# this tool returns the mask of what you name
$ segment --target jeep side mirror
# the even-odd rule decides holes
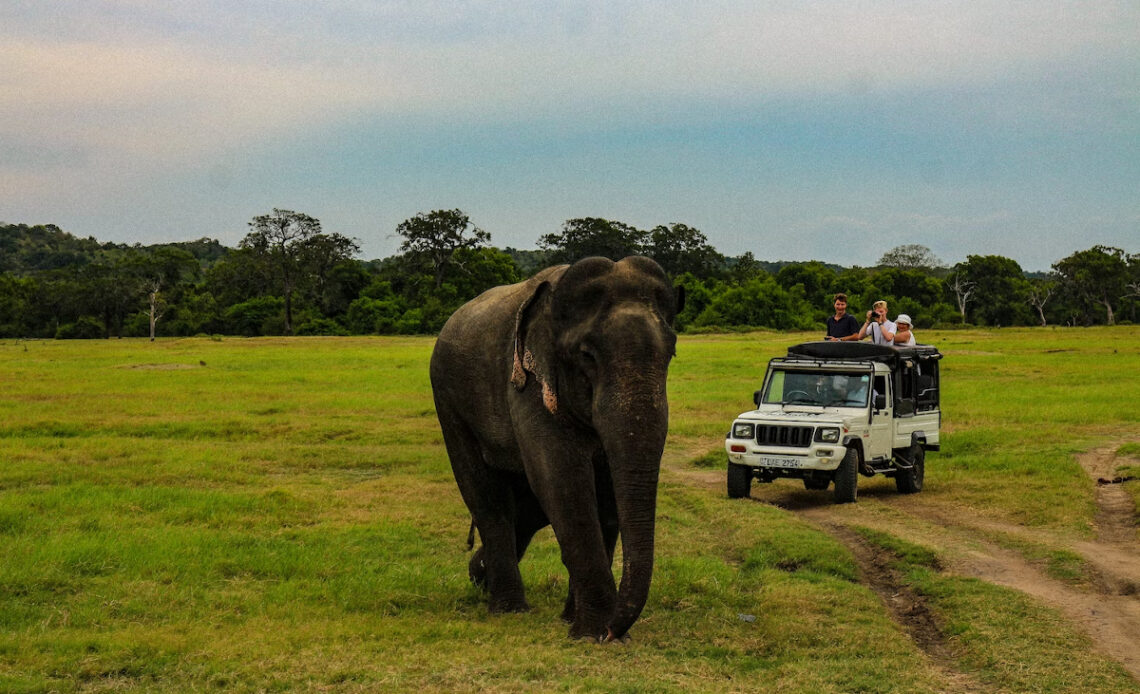
[[[881,410],[886,409],[886,394],[876,394],[874,400],[874,408],[877,410]]]
[[[761,401],[761,390],[755,390],[753,397],[753,402],[758,409]]]

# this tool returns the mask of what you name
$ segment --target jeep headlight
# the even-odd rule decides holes
[[[840,429],[836,427],[821,427],[816,430],[815,439],[816,442],[831,443],[835,443],[839,442],[840,436]]]
[[[737,439],[753,439],[755,435],[755,425],[750,423],[737,422],[733,424],[732,433],[732,438]]]

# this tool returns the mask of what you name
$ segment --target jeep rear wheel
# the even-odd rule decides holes
[[[727,489],[728,497],[733,499],[740,498],[746,498],[750,496],[750,490],[752,474],[752,470],[747,466],[738,465],[730,462],[728,463],[727,478]]]
[[[924,464],[925,450],[915,443],[908,451],[912,467],[908,469],[899,470],[895,476],[897,490],[904,494],[912,494],[922,491],[924,480]]]
[[[851,446],[836,471],[835,478],[834,499],[835,503],[851,503],[856,501],[859,463],[859,451]]]

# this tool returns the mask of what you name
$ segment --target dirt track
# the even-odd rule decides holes
[[[928,607],[872,549],[851,528],[855,526],[870,527],[937,550],[947,573],[971,577],[1020,591],[1056,609],[1093,640],[1099,651],[1119,662],[1140,681],[1140,547],[1132,499],[1119,484],[1100,484],[1097,488],[1096,540],[1076,540],[1051,532],[982,518],[923,494],[903,496],[880,485],[861,492],[858,504],[833,505],[830,492],[808,492],[793,480],[767,485],[753,483],[753,501],[772,504],[793,512],[839,539],[853,552],[865,584],[879,596],[894,619],[944,674],[955,692],[986,691],[968,676],[954,669],[952,654]],[[1066,550],[1078,554],[1090,568],[1091,577],[1083,584],[1064,582],[1048,576],[1042,565],[996,543],[995,538]],[[719,470],[696,470],[666,463],[667,469],[690,483],[724,493],[725,473]],[[1080,462],[1092,481],[1111,478],[1114,446],[1081,455]]]

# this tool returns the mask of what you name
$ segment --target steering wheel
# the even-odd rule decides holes
[[[800,398],[808,400],[813,400],[812,396],[808,392],[800,390],[795,390],[784,394],[784,400],[794,399],[793,396],[800,396]]]

